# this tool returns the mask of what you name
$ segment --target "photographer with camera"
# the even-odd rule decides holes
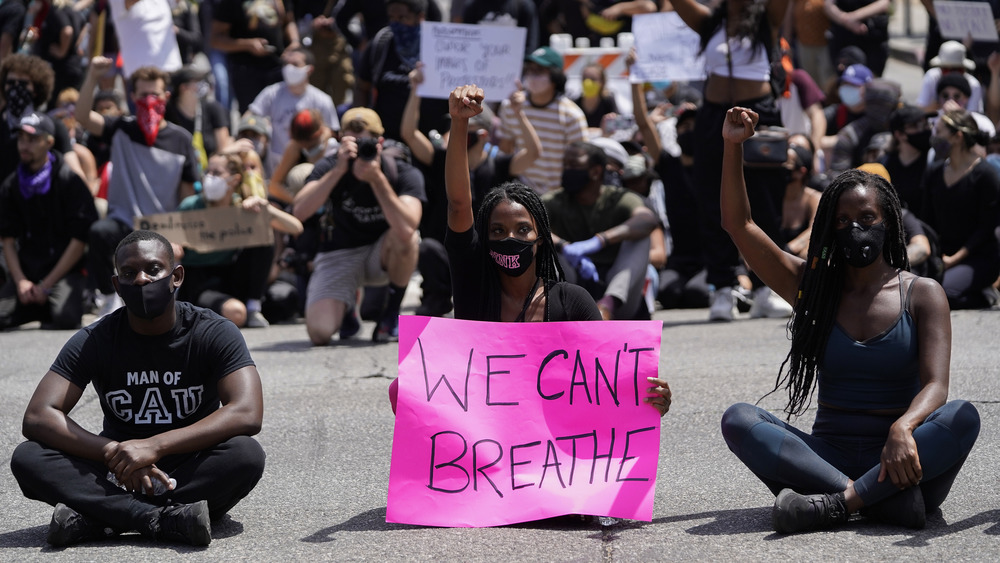
[[[423,175],[404,159],[396,146],[382,145],[384,129],[379,115],[369,108],[352,108],[345,113],[342,120],[344,134],[338,153],[324,158],[317,163],[302,189],[294,198],[293,214],[304,222],[319,213],[319,246],[307,290],[306,307],[306,328],[312,344],[325,345],[340,330],[345,313],[355,304],[358,288],[365,286],[389,286],[388,298],[372,337],[374,341],[383,342],[398,338],[398,314],[404,291],[417,265],[419,240],[418,230],[425,196]]]

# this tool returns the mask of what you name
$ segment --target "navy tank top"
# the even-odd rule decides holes
[[[920,389],[917,332],[915,323],[908,309],[913,283],[912,279],[904,295],[903,281],[900,273],[900,291],[901,311],[895,322],[884,332],[863,342],[854,341],[836,322],[831,332],[818,380],[818,401],[833,407],[852,410],[896,409],[907,408]]]

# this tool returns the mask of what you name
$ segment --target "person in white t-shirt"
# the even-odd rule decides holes
[[[120,47],[120,53],[126,78],[135,70],[143,66],[153,66],[170,73],[181,69],[182,61],[176,37],[170,3],[162,0],[108,0]]]

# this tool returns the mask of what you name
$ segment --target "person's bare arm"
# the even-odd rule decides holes
[[[630,217],[624,222],[598,234],[604,241],[605,246],[619,243],[624,241],[641,239],[649,236],[658,225],[658,221],[655,215],[651,210],[644,206],[641,206],[634,209]]]
[[[449,96],[449,112],[452,118],[452,127],[446,154],[445,181],[448,204],[448,212],[447,216],[448,228],[457,233],[466,232],[474,226],[474,214],[472,204],[471,181],[469,173],[468,152],[465,140],[468,133],[468,120],[482,111],[482,105],[485,95],[482,89],[468,84],[454,89]]]
[[[220,127],[213,130],[217,145],[217,152],[222,152],[232,143],[233,139],[228,128],[224,127]]]
[[[42,378],[30,399],[22,420],[22,433],[25,438],[42,443],[49,447],[77,457],[104,463],[103,450],[112,440],[87,431],[76,423],[69,414],[82,396],[83,390],[55,372],[50,370]]]
[[[417,93],[418,86],[423,82],[422,63],[418,62],[415,69],[409,73],[410,85],[410,92],[404,108],[400,124],[400,135],[402,139],[410,149],[414,158],[425,165],[430,165],[434,157],[434,148],[432,143],[418,128],[420,113],[420,99]]]
[[[708,6],[700,3],[696,0],[672,0],[672,4],[674,9],[683,21],[694,31],[700,33],[705,22],[711,15],[712,11]]]
[[[509,99],[511,108],[519,122],[523,138],[523,146],[513,154],[510,164],[510,174],[515,176],[523,173],[541,156],[542,146],[539,136],[524,111],[524,105],[526,101],[526,96],[522,89],[513,91]]]
[[[49,53],[54,59],[59,60],[64,59],[73,47],[74,49],[74,44],[73,40],[74,30],[72,26],[65,26],[60,30],[59,37],[59,41],[52,43],[49,47]]]
[[[285,147],[284,151],[278,164],[273,171],[268,187],[268,194],[273,197],[284,203],[292,203],[294,200],[294,195],[283,185],[288,173],[295,165],[301,153],[301,146],[296,140],[289,140]]]
[[[647,148],[648,152],[654,159],[658,159],[662,150],[662,143],[658,132],[654,125],[649,113],[645,95],[642,88],[642,84],[634,83],[630,85],[633,104],[633,111],[637,125]],[[637,51],[633,46],[626,56],[626,66],[630,69],[637,61]]]
[[[1000,52],[992,52],[987,60],[987,64],[990,76],[990,83],[988,87],[984,101],[984,107],[986,115],[996,124],[1000,119]]]
[[[650,240],[649,261],[652,266],[658,270],[664,269],[668,256],[667,254],[663,228],[658,224],[650,234]]]
[[[190,196],[195,195],[195,191],[193,182],[181,181],[178,187],[178,201],[182,201],[186,198]]]
[[[334,166],[318,179],[306,183],[295,196],[293,202],[293,215],[301,221],[306,221],[315,214],[329,197],[334,188],[348,170],[349,161],[357,156],[357,146],[354,136],[346,136],[341,139],[341,143]]]
[[[206,417],[188,426],[177,428],[146,438],[108,444],[104,449],[103,459],[119,480],[123,482],[130,479],[132,473],[138,469],[149,467],[166,455],[189,453],[207,449],[235,436],[257,434],[261,429],[263,413],[262,385],[256,367],[246,366],[222,377],[217,384],[221,407]]]
[[[107,57],[97,56],[92,58],[84,82],[80,89],[74,114],[76,119],[84,129],[93,135],[98,136],[102,135],[105,123],[104,116],[93,110],[94,92],[97,86],[98,77],[102,75],[111,68],[113,61]]]

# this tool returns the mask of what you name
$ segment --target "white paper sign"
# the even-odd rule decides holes
[[[993,14],[989,3],[981,2],[955,1],[935,1],[934,6],[942,37],[949,39],[963,40],[971,34],[973,40],[998,42],[998,34]]]
[[[663,80],[701,80],[705,78],[704,60],[700,53],[700,37],[684,23],[676,12],[633,15],[632,28],[638,60],[631,70],[630,79],[631,83],[639,83]]]
[[[423,21],[421,25],[420,59],[423,64],[424,82],[416,89],[419,96],[425,98],[447,99],[452,90],[466,84],[474,84],[484,89],[487,101],[497,101],[507,98],[514,90],[522,72],[526,32],[524,28],[505,26],[442,23]]]

